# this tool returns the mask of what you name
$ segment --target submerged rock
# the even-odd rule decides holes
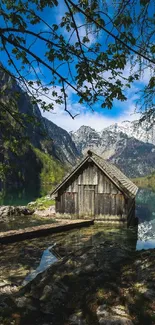
[[[97,315],[99,322],[99,324],[110,325],[132,325],[133,323],[131,320],[129,315],[125,307],[126,306],[120,305],[116,306],[109,309],[106,304],[99,306],[97,310]]]
[[[112,317],[108,317],[110,318],[106,318],[100,319],[99,324],[102,325],[133,325],[133,322],[131,320],[124,318]]]
[[[107,240],[103,237],[103,241],[95,242],[92,246],[87,239],[85,247],[77,247],[75,251],[70,251],[71,245],[69,240],[65,242],[66,254],[57,262],[41,273],[24,287],[20,289],[18,293],[13,293],[11,297],[16,305],[13,312],[21,314],[21,325],[32,325],[36,324],[43,325],[117,325],[129,325],[138,324],[143,325],[148,324],[154,324],[154,313],[155,307],[154,303],[155,291],[155,250],[143,251],[137,251],[131,250],[120,243]],[[59,247],[55,247],[56,252]]]
[[[72,325],[87,325],[87,324],[84,318],[83,317],[81,310],[80,312],[76,312],[78,313],[71,315],[73,316],[70,316],[69,320],[69,324]]]

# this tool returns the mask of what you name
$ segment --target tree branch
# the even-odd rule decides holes
[[[22,45],[17,42],[13,40],[8,39],[8,38],[3,35],[1,35],[1,38],[12,45],[21,49],[37,60],[39,62],[48,68],[52,73],[56,75],[60,78],[61,82],[64,82],[71,88],[81,97],[85,100],[84,96],[83,96],[82,92],[81,92],[67,80],[59,73],[48,64],[35,54],[31,51]]]
[[[75,9],[76,7],[76,10],[80,12],[86,17],[90,20],[97,26],[101,29],[103,30],[109,35],[120,43],[126,48],[130,51],[146,60],[150,62],[151,63],[155,64],[155,60],[153,60],[149,57],[145,55],[142,53],[141,53],[134,49],[123,41],[117,36],[112,33],[108,30],[95,20],[94,21],[93,17],[88,14],[84,11],[71,0],[67,0]]]

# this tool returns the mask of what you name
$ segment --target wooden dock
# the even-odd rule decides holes
[[[94,220],[75,220],[77,221],[71,220],[63,220],[62,222],[58,221],[58,223],[48,224],[32,227],[28,227],[23,229],[6,231],[7,232],[0,232],[0,244],[7,244],[15,242],[39,237],[49,235],[53,233],[55,233],[67,231],[76,228],[87,227],[94,224]]]

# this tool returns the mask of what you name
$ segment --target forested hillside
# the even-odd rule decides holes
[[[58,127],[52,122],[48,122],[43,118],[37,105],[33,103],[32,98],[29,97],[26,92],[19,87],[17,83],[8,75],[1,72],[0,75],[0,103],[1,107],[0,114],[0,189],[1,199],[8,191],[13,190],[25,192],[34,191],[36,196],[40,195],[43,185],[50,182],[52,187],[59,182],[68,168],[67,165],[75,163],[78,153],[76,148],[70,136],[66,131],[59,128],[59,137],[61,137],[61,129],[64,135],[66,132],[67,141],[70,141],[69,153],[67,147],[62,152],[62,139],[57,144],[54,140],[55,134],[58,135]]]

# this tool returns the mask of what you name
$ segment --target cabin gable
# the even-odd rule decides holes
[[[106,215],[110,216],[111,215],[122,216],[124,212],[124,205],[125,201],[123,193],[120,191],[116,185],[112,183],[112,182],[99,167],[95,165],[95,163],[91,161],[87,161],[58,191],[56,199],[56,212],[59,214],[63,214],[67,217],[69,215],[76,218],[94,218],[97,216],[101,217]]]
[[[75,219],[79,218],[90,219],[107,222],[124,222],[127,224],[133,220],[135,203],[135,196],[138,189],[134,183],[129,179],[115,166],[88,150],[88,156],[83,159],[63,180],[55,189],[53,193],[56,197],[56,218],[70,218]]]

